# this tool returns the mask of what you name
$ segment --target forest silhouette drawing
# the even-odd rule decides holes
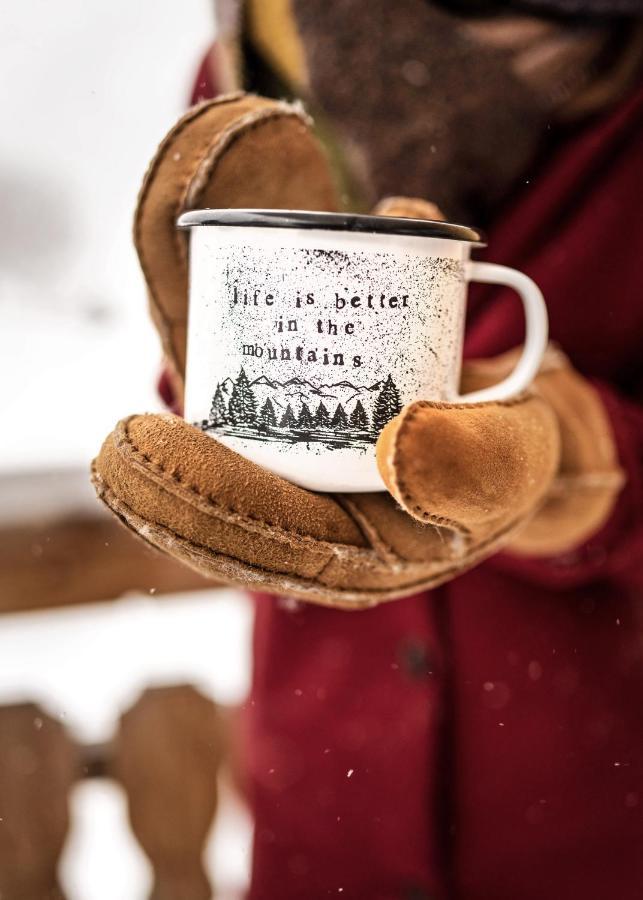
[[[229,377],[217,383],[208,418],[197,424],[203,431],[255,440],[283,442],[289,444],[319,442],[330,448],[366,448],[375,442],[383,427],[400,412],[402,407],[398,389],[391,375],[371,386],[357,385],[348,380],[329,385],[317,385],[305,379],[296,377],[283,382],[262,375],[251,381],[243,366],[235,379]]]

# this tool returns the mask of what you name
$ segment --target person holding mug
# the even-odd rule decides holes
[[[92,471],[99,496],[125,523],[154,545],[219,581],[265,591],[257,597],[252,691],[246,707],[244,755],[255,826],[251,898],[460,898],[478,900],[638,897],[643,879],[643,727],[639,713],[642,657],[643,438],[639,251],[643,238],[638,200],[643,129],[639,0],[528,0],[444,3],[427,0],[261,0],[247,3],[243,20],[229,16],[197,79],[195,101],[242,84],[279,100],[231,93],[191,109],[160,145],[139,197],[134,235],[168,364],[163,393],[180,412],[187,378],[187,416],[132,415],[106,439]],[[467,329],[463,325],[471,249],[474,264],[509,267],[469,289]],[[282,102],[287,93],[306,98],[334,164],[334,175],[301,107]],[[547,302],[552,347],[542,355],[546,330],[539,291]],[[346,203],[337,198],[338,171]]]

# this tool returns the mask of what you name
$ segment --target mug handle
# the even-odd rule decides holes
[[[505,285],[515,289],[522,299],[525,315],[526,331],[523,353],[511,374],[498,384],[458,397],[458,400],[472,403],[505,400],[523,391],[531,384],[539,369],[548,342],[548,318],[544,298],[538,286],[526,275],[509,267],[485,262],[470,261],[465,264],[465,275],[466,281]]]

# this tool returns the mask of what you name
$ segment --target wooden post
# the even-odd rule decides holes
[[[77,750],[61,723],[51,717],[34,703],[0,707],[0,897],[10,900],[63,900],[64,896],[58,882],[57,867],[69,826],[68,795],[79,772]]]
[[[154,884],[150,900],[210,900],[212,890],[202,862],[205,843],[216,811],[217,795],[217,774],[223,751],[223,732],[216,705],[191,686],[178,686],[146,690],[133,707],[122,715],[119,731],[113,742],[110,772],[122,785],[127,793],[131,827],[154,869]]]

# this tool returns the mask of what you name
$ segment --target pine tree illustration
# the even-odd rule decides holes
[[[257,418],[256,400],[245,372],[242,367],[233,387],[228,409],[231,422],[236,425],[241,424],[256,424]]]
[[[313,418],[310,410],[307,404],[303,402],[297,421],[297,428],[305,430],[309,430],[313,428]]]
[[[351,428],[357,430],[366,430],[368,427],[368,417],[360,399],[358,400],[349,418],[349,423]]]
[[[398,415],[402,408],[398,390],[390,374],[389,374],[376,401],[373,417],[373,428],[376,432],[380,432],[391,419]]]
[[[328,411],[323,402],[320,402],[314,415],[314,425],[318,428],[328,428],[330,423],[330,417]]]
[[[279,424],[279,428],[291,428],[296,424],[296,420],[291,406],[289,402],[286,408]]]
[[[333,429],[338,430],[345,430],[348,425],[348,421],[346,413],[341,403],[339,403],[334,413],[330,424]]]
[[[262,407],[259,414],[259,425],[265,427],[272,427],[276,426],[276,417],[274,408],[270,398],[267,398]]]
[[[224,395],[220,383],[218,383],[213,397],[208,424],[214,427],[227,424],[229,420]]]

